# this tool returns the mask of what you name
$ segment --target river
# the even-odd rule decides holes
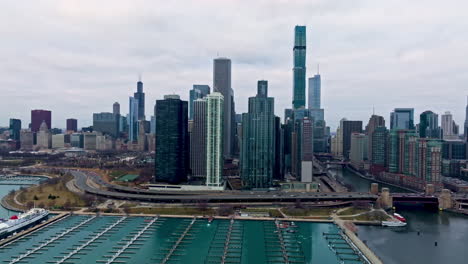
[[[408,225],[402,228],[387,228],[376,226],[359,226],[358,236],[387,264],[404,264],[408,263],[415,264],[437,264],[441,263],[454,264],[464,264],[468,263],[468,217],[452,213],[446,212],[432,211],[419,206],[407,206],[396,207],[397,212],[401,214],[407,219]],[[335,170],[332,173],[343,177],[345,183],[352,185],[356,191],[368,191],[372,181],[367,179],[362,178],[353,172],[347,169]],[[392,192],[400,192],[405,190],[391,186],[382,186],[389,187]]]

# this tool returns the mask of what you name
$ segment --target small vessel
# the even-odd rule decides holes
[[[18,215],[14,215],[7,220],[0,222],[0,238],[2,238],[14,233],[15,233],[21,229],[28,226],[41,221],[49,215],[49,211],[41,208],[33,208],[26,212]]]
[[[400,227],[405,226],[408,224],[406,223],[398,220],[396,221],[383,221],[381,222],[382,226],[393,227]]]
[[[402,216],[399,214],[395,213],[393,214],[394,218],[395,218],[402,222],[406,222],[406,219]]]
[[[208,224],[211,224],[214,219],[211,215],[208,219]]]

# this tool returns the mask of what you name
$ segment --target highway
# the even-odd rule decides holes
[[[115,191],[97,189],[88,185],[87,181],[88,177],[100,184],[103,182],[99,176],[75,170],[68,171],[74,176],[76,182],[76,186],[80,189],[88,193],[115,199],[122,199],[152,202],[175,203],[189,203],[187,202],[197,203],[201,201],[215,203],[250,202],[294,202],[299,199],[303,202],[334,201],[338,200],[343,201],[364,200],[375,201],[378,196],[367,193],[329,193],[285,192],[273,191],[269,192],[265,191],[258,192],[244,191],[226,191],[218,193],[214,193],[208,192],[192,194],[184,192],[175,193],[159,192],[154,191],[150,192],[142,190],[138,193]],[[110,183],[102,184],[107,187]],[[115,185],[112,185],[112,189],[115,189]]]

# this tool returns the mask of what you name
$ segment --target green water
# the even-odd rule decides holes
[[[206,219],[199,219],[190,226],[192,219],[172,218],[161,218],[151,224],[153,218],[141,217],[126,217],[102,216],[96,217],[75,215],[66,218],[21,238],[0,249],[0,261],[8,262],[36,248],[41,248],[26,258],[22,259],[23,263],[45,263],[56,262],[70,254],[73,250],[80,249],[63,263],[93,263],[110,259],[113,255],[147,226],[150,226],[144,233],[117,258],[115,263],[160,263],[168,256],[167,263],[220,263],[222,254],[226,252],[226,260],[230,263],[284,263],[279,237],[274,222],[270,221],[234,221],[229,242],[229,247],[225,248],[228,231],[231,225],[229,220],[214,220],[210,225]],[[284,240],[285,252],[289,260],[293,260],[297,263],[325,263],[336,264],[341,263],[337,255],[330,249],[324,233],[338,233],[337,228],[334,224],[298,222],[295,233],[281,232]],[[10,190],[20,188],[14,185],[0,185],[0,197],[5,196]],[[77,226],[73,231],[45,246],[40,246]],[[7,217],[13,213],[0,207],[0,217]],[[170,257],[169,253],[179,239],[181,240]],[[358,261],[347,261],[343,263],[362,263]],[[84,246],[89,240],[94,240],[89,245]],[[187,230],[185,237],[181,239],[182,235]],[[108,231],[99,236],[102,231]]]
[[[283,263],[280,248],[275,240],[278,234],[270,231],[275,229],[274,223],[270,221],[235,221],[236,229],[243,232],[234,232],[231,237],[228,258],[235,263]],[[224,250],[224,241],[226,241],[226,229],[229,225],[229,220],[214,220],[210,225],[205,219],[195,221],[167,263],[220,263],[220,256]],[[167,218],[160,218],[145,233],[116,260],[128,263],[161,263],[168,255],[169,251],[181,237],[182,232],[187,230],[193,219]],[[298,227],[298,233],[285,234],[289,259],[294,258],[302,263],[339,263],[337,256],[329,249],[323,233],[337,233],[335,225],[299,222]],[[112,229],[81,250],[71,259],[73,263],[94,263],[99,260],[103,261],[108,259],[120,249],[144,227],[149,224],[152,218],[140,217],[127,217]],[[118,221],[121,217],[102,216],[96,217],[78,228],[68,235],[45,246],[26,259],[30,263],[45,263],[59,260],[94,237],[106,228]],[[70,216],[65,219],[22,238],[5,247],[0,249],[1,261],[10,261],[73,227],[90,219],[90,216]]]

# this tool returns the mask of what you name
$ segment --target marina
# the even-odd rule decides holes
[[[88,263],[92,262],[105,263],[365,263],[357,252],[343,238],[330,240],[329,234],[340,234],[340,230],[335,224],[300,222],[296,223],[297,232],[289,232],[290,229],[282,229],[272,221],[225,220],[215,219],[209,225],[207,219],[201,219],[128,216],[98,216],[68,215],[60,220],[29,233],[0,246],[0,255],[3,263]]]
[[[365,263],[357,251],[337,250],[335,242],[327,240],[327,233],[341,234],[340,228],[332,223],[300,222],[280,225],[273,220],[252,220],[200,218],[182,218],[151,216],[103,215],[90,214],[83,215],[62,214],[49,219],[49,223],[43,223],[9,238],[0,241],[0,262],[5,263],[208,263],[350,263]],[[4,196],[12,189],[17,189],[22,185],[4,185],[0,184],[0,196]],[[5,218],[17,213],[2,208],[0,216]],[[29,184],[37,184],[37,179],[25,179],[30,180]],[[349,247],[353,247],[343,240]]]

